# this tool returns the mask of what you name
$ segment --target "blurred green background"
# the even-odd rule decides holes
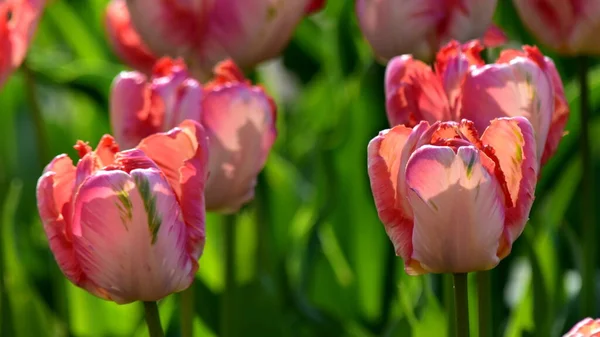
[[[275,98],[279,107],[277,142],[260,177],[255,200],[234,217],[208,216],[207,242],[194,287],[196,336],[218,336],[224,321],[236,336],[262,337],[277,336],[447,336],[448,279],[442,275],[406,276],[377,216],[366,171],[366,149],[368,141],[386,127],[383,81],[384,67],[376,63],[356,24],[352,0],[329,0],[325,11],[302,21],[282,58],[259,67],[248,76],[263,84]],[[74,157],[73,143],[80,138],[95,145],[103,133],[110,133],[108,118],[109,90],[113,77],[124,68],[108,46],[103,24],[106,0],[58,0],[49,2],[25,63],[0,91],[0,336],[146,336],[141,304],[119,305],[96,298],[70,284],[60,273],[48,246],[36,209],[35,186],[42,169],[53,156],[65,152]],[[510,254],[491,274],[494,336],[559,336],[579,320],[580,265],[582,257],[580,210],[581,163],[578,148],[579,123],[578,88],[574,74],[578,60],[558,57],[542,48],[556,62],[564,82],[571,110],[568,132],[557,154],[543,170],[530,223]],[[500,0],[494,21],[510,35],[511,47],[536,43],[524,29],[509,0]],[[235,285],[225,288],[223,224],[235,222]],[[600,147],[594,136],[600,134],[597,110],[600,105],[600,70],[593,62],[590,80],[592,107],[593,161],[598,165]],[[174,295],[160,302],[161,319],[169,337],[180,335],[180,296]],[[472,336],[478,336],[475,288],[471,287]],[[235,310],[221,310],[225,298],[233,303]]]

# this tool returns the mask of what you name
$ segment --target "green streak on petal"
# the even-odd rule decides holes
[[[431,205],[430,206],[436,211],[439,211],[438,207],[434,202],[430,200],[430,201],[427,202]]]
[[[145,177],[139,176],[135,176],[134,178],[142,199],[144,206],[148,219],[148,224],[149,230],[152,236],[152,240],[151,243],[154,244],[157,239],[157,235],[161,225],[162,220],[156,209],[156,196],[152,194],[149,181]]]
[[[467,178],[469,179],[471,178],[473,171],[473,167],[475,159],[475,155],[473,155],[470,160],[467,166],[467,172],[466,170]]]
[[[128,230],[128,225],[132,220],[132,208],[133,206],[128,193],[124,188],[124,186],[116,187],[118,186],[113,186],[113,190],[116,194],[119,201],[115,205],[118,209],[122,223],[126,230]]]

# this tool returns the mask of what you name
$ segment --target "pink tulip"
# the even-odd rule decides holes
[[[209,165],[210,169],[210,176],[205,189],[207,209],[222,212],[233,212],[253,198],[256,177],[265,165],[266,159],[276,137],[275,121],[276,117],[276,108],[272,100],[261,87],[253,86],[244,77],[240,70],[230,61],[221,62],[215,69],[215,79],[202,88],[195,79],[191,78],[182,62],[163,59],[157,64],[153,76],[149,79],[139,72],[123,72],[115,79],[112,91],[111,104],[111,120],[115,136],[119,142],[128,146],[134,146],[142,138],[154,133],[169,129],[184,119],[191,119],[201,122],[209,135],[210,147]]]
[[[42,13],[45,4],[45,0],[0,0],[0,86],[4,84],[10,74],[21,65],[26,55],[28,47],[36,30],[38,21]]]
[[[428,122],[422,121],[413,128],[401,125],[383,131],[368,144],[368,169],[373,195],[379,216],[395,248],[396,254],[404,259],[406,273],[413,275],[428,273],[461,273],[491,269],[509,254],[513,243],[523,231],[533,201],[538,169],[533,128],[527,119],[520,117],[493,119],[480,139],[473,123],[469,121],[436,123],[430,126]]]
[[[423,62],[413,59],[411,55],[402,55],[391,60],[387,68],[385,81],[387,114],[391,125],[403,124],[413,126],[422,119],[430,122],[467,119],[473,121],[478,132],[483,132],[493,118],[521,116],[526,117],[534,127],[537,145],[537,155],[543,164],[553,155],[563,135],[563,130],[569,115],[569,109],[567,105],[561,80],[551,59],[542,55],[537,48],[525,46],[522,51],[504,49],[496,63],[485,65],[479,54],[482,48],[479,42],[475,41],[462,45],[453,41],[440,50],[437,56],[434,71]]]
[[[356,0],[356,10],[360,27],[364,35],[378,57],[387,60],[398,55],[410,53],[421,59],[431,60],[438,48],[452,39],[464,41],[483,37],[491,22],[498,0]]]
[[[143,42],[132,44],[136,47],[125,52],[121,46],[128,44],[124,34],[112,34],[115,48],[124,60],[134,67],[146,60],[135,61],[135,57],[140,55],[139,51],[148,48],[154,55],[161,56],[181,57],[185,60],[194,76],[200,79],[205,79],[217,63],[230,57],[242,68],[250,67],[278,55],[287,44],[296,26],[304,16],[319,10],[324,6],[326,0],[302,0],[288,1],[266,0],[196,0],[181,2],[150,0],[127,0],[128,11],[121,9],[122,16],[131,14],[132,26],[128,23],[119,26],[120,31],[137,31]],[[115,30],[108,21],[110,31]],[[121,2],[124,0],[113,0],[113,2]]]
[[[597,33],[600,28],[600,2],[595,0],[513,0],[516,9],[524,24],[542,44],[552,48],[561,53],[573,55],[580,54],[587,54],[596,55],[600,54],[600,39]]]
[[[140,37],[131,24],[131,19],[124,0],[112,0],[107,7],[105,20],[109,40],[118,56],[127,64],[140,71],[148,74],[152,72],[152,69],[157,59],[143,42]]]
[[[207,144],[203,128],[196,122],[186,121],[167,133],[159,133],[144,139],[137,148],[121,152],[111,136],[105,135],[94,152],[86,143],[79,141],[75,147],[81,158],[75,167],[67,154],[59,155],[46,167],[37,187],[38,208],[51,249],[60,268],[68,279],[76,285],[101,298],[121,303],[136,301],[156,301],[172,293],[186,289],[191,283],[198,268],[197,260],[202,253],[205,239],[204,228],[205,219],[203,190],[207,174]]]
[[[600,319],[594,320],[590,318],[586,318],[577,324],[566,334],[562,337],[600,337]]]

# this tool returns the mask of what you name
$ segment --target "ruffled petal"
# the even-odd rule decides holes
[[[451,116],[447,96],[439,79],[426,64],[408,55],[402,55],[391,60],[386,68],[385,83],[387,116],[391,126],[403,124],[410,127],[415,125],[422,120],[432,123],[436,121],[450,120]]]
[[[435,68],[437,74],[441,80],[442,84],[447,96],[452,112],[460,110],[460,103],[461,85],[464,78],[471,66],[482,66],[485,64],[480,55],[483,48],[478,41],[473,41],[461,45],[458,41],[453,40],[445,46],[441,48],[436,57]],[[451,119],[455,119],[454,113],[451,113]]]
[[[404,177],[404,173],[407,162],[421,136],[429,127],[428,122],[421,122],[414,130],[402,125],[383,131],[368,144],[368,173],[372,191],[379,217],[383,223],[387,233],[394,246],[396,253],[404,259],[406,266],[410,265],[412,250],[412,211],[406,199],[406,191]]]
[[[183,217],[187,226],[188,248],[191,255],[197,259],[201,254],[204,246],[205,236],[205,186],[208,173],[208,141],[204,128],[196,122],[187,119],[178,127],[166,133],[159,133],[146,138],[140,142],[137,148],[141,150],[154,161],[165,175],[169,183],[173,189],[181,205]]]
[[[426,145],[416,151],[408,162],[406,170],[406,180],[408,191],[408,199],[414,211],[413,250],[412,258],[419,262],[426,271],[437,273],[462,273],[490,269],[497,265],[499,259],[496,255],[504,227],[504,214],[503,197],[499,184],[481,163],[480,157],[481,153],[474,146],[459,147],[457,154],[452,148]]]
[[[465,78],[463,85],[462,108],[460,117],[473,121],[477,129],[480,133],[484,131],[491,120],[501,117],[511,117],[522,116],[528,119],[533,126],[536,138],[538,158],[542,157],[554,109],[554,97],[552,85],[549,78],[541,68],[534,62],[524,57],[518,57],[513,59],[508,63],[489,65],[471,71]]]
[[[193,279],[193,262],[189,257],[185,248],[186,242],[186,229],[176,197],[168,183],[158,169],[135,169],[129,174],[119,170],[99,171],[87,180],[80,189],[74,201],[73,243],[76,256],[81,265],[86,276],[99,288],[104,298],[120,303],[127,303],[138,300],[143,301],[156,301],[171,293],[187,288]]]
[[[522,117],[504,118],[493,120],[482,136],[482,142],[492,147],[505,178],[513,206],[507,208],[505,222],[507,243],[509,244],[508,249],[501,253],[501,258],[510,253],[510,246],[522,232],[528,219],[530,210],[533,202],[539,167],[535,146],[535,140],[532,127],[528,120]]]
[[[76,170],[71,160],[66,154],[55,157],[49,165],[45,168],[44,173],[38,181],[36,192],[38,209],[46,235],[48,239],[50,248],[61,270],[69,280],[76,284],[81,284],[84,278],[79,264],[74,255],[72,244],[68,235],[67,236],[68,227],[66,218],[70,218],[71,206],[71,201],[75,180],[75,174]]]

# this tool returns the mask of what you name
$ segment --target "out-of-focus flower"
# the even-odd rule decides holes
[[[438,52],[435,64],[435,72],[423,62],[416,60],[410,55],[402,55],[391,60],[387,67],[385,83],[386,91],[386,103],[388,118],[392,126],[402,124],[413,126],[422,119],[430,122],[467,119],[473,121],[478,132],[483,132],[492,119],[500,117],[524,116],[531,122],[535,131],[539,159],[544,163],[554,154],[562,137],[569,113],[561,80],[551,59],[542,55],[537,48],[526,46],[521,50],[504,50],[495,64],[486,65],[479,55],[482,48],[480,43],[475,41],[462,45],[453,40]]]
[[[43,11],[45,0],[0,0],[0,86],[4,83],[10,74],[21,65],[26,55],[28,47],[36,30],[39,19]]]
[[[312,1],[308,3],[308,5],[306,9],[306,13],[309,14],[320,11],[325,5],[326,4],[326,0],[312,0]]]
[[[368,172],[375,202],[379,216],[395,248],[396,254],[404,259],[406,273],[413,275],[428,273],[460,273],[492,269],[503,258],[509,254],[513,243],[523,231],[533,201],[538,169],[533,128],[527,119],[520,117],[493,119],[480,139],[471,121],[434,123],[431,127],[428,122],[422,121],[413,128],[401,125],[383,131],[368,144]]]
[[[138,34],[132,26],[130,16],[126,6],[125,0],[112,0],[107,7],[105,19],[105,23],[109,39],[116,53],[124,62],[137,70],[146,73],[151,73],[153,67],[157,59],[143,42]]]
[[[593,320],[592,318],[586,318],[577,324],[566,334],[562,337],[600,337],[600,319]]]
[[[159,56],[182,57],[196,78],[205,79],[218,62],[230,58],[242,68],[251,67],[265,60],[277,56],[286,45],[299,21],[306,15],[320,10],[325,4],[325,0],[302,0],[290,1],[268,0],[219,0],[197,0],[182,2],[147,0],[127,0],[127,9],[120,9],[122,17],[131,15],[131,24],[122,20],[119,30],[128,32],[136,30],[144,43],[134,44],[135,48],[127,52],[122,50],[122,46],[127,44],[124,34],[115,34],[113,39],[117,52],[134,67],[142,62],[130,59],[139,54],[139,50],[149,49],[153,54]],[[131,40],[138,41],[137,33]]]
[[[505,44],[509,41],[508,37],[502,29],[495,25],[491,24],[486,31],[481,39],[484,46],[491,48],[497,47],[501,46]]]
[[[170,294],[187,288],[193,280],[204,245],[205,212],[203,191],[207,176],[207,140],[202,125],[192,121],[186,121],[167,133],[159,133],[144,139],[137,148],[121,152],[111,136],[104,136],[95,151],[81,141],[76,144],[80,159],[75,167],[67,155],[59,155],[46,167],[37,187],[38,208],[51,249],[60,268],[68,279],[76,285],[101,298],[121,303],[136,301],[156,301]]]
[[[377,56],[384,60],[403,54],[414,54],[418,59],[430,60],[435,54],[439,47],[453,39],[464,41],[483,37],[491,22],[498,0],[356,0],[356,10],[361,30]]]
[[[206,188],[206,205],[209,210],[225,212],[234,211],[253,198],[256,176],[263,168],[276,136],[275,122],[276,116],[276,108],[274,103],[261,87],[251,85],[232,61],[224,61],[215,68],[215,78],[203,88],[191,78],[182,62],[163,59],[156,65],[153,76],[149,79],[139,72],[123,72],[114,81],[111,99],[111,120],[114,134],[118,141],[126,146],[134,146],[141,138],[156,132],[167,130],[181,121],[188,118],[200,121],[209,135],[210,151],[209,167],[210,175]]]
[[[597,33],[600,28],[600,2],[595,0],[513,0],[516,9],[524,24],[542,44],[552,48],[561,53],[571,55],[585,54],[594,55],[600,54],[600,38]]]

